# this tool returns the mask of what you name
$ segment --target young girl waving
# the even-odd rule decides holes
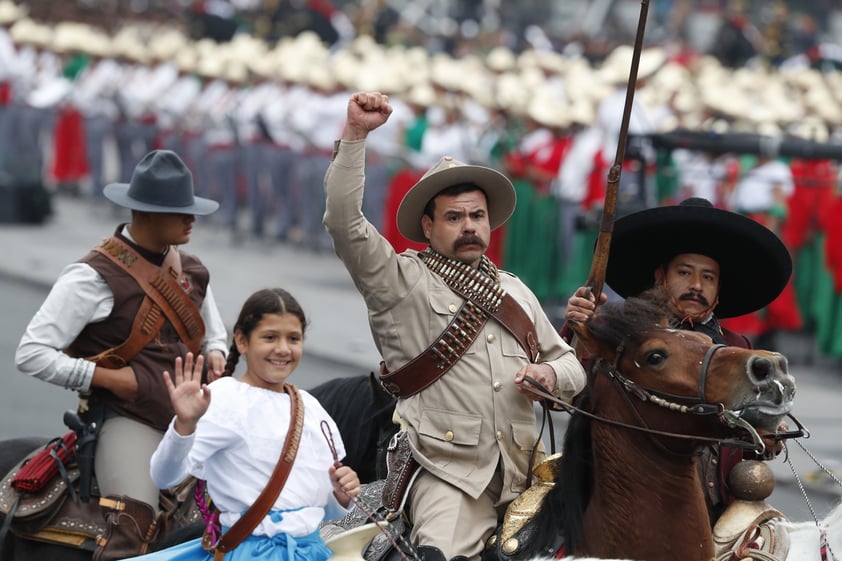
[[[302,356],[306,319],[298,302],[286,291],[277,288],[260,290],[247,299],[238,317],[224,377],[208,385],[201,383],[203,357],[194,358],[191,354],[175,360],[174,374],[163,372],[176,415],[151,460],[151,478],[162,488],[173,487],[190,475],[207,481],[208,491],[219,512],[223,532],[233,525],[254,502],[266,485],[276,466],[291,423],[291,397],[285,389],[287,379],[297,367]],[[346,454],[337,426],[315,398],[305,391],[299,390],[304,414],[300,443],[288,478],[273,506],[248,537],[225,557],[226,561],[258,558],[282,561],[324,561],[332,554],[320,537],[318,529],[321,521],[344,516],[351,498],[358,494],[360,483],[356,473],[347,466],[335,467],[333,453],[322,429],[323,421],[330,428],[339,458]],[[212,559],[214,555],[203,549],[199,539],[136,559],[189,561]],[[245,357],[248,369],[239,379],[231,376],[241,355]]]

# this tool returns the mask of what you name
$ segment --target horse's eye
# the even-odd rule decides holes
[[[652,366],[656,366],[660,364],[666,360],[667,356],[664,352],[658,351],[649,353],[646,357],[646,360],[648,364]]]

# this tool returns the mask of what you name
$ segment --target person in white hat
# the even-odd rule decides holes
[[[409,488],[388,497],[393,509],[404,509],[412,523],[411,538],[428,559],[461,557],[478,560],[487,539],[492,535],[507,504],[527,487],[530,458],[539,462],[545,454],[538,440],[533,401],[541,399],[531,391],[533,380],[560,398],[570,399],[585,386],[585,373],[572,348],[560,338],[532,291],[513,275],[498,269],[485,254],[491,232],[509,220],[517,201],[511,181],[497,170],[443,157],[408,191],[397,211],[398,228],[409,240],[429,244],[423,251],[407,250],[399,255],[363,214],[366,137],[389,119],[392,109],[387,95],[373,92],[352,94],[348,103],[346,124],[325,177],[326,203],[324,223],[341,258],[366,302],[372,334],[382,355],[381,383],[398,398],[396,412],[405,426],[397,445],[408,446],[417,465]]]
[[[157,535],[159,490],[150,477],[149,461],[174,414],[161,372],[171,368],[176,358],[189,352],[205,354],[208,383],[222,375],[226,365],[227,335],[209,284],[209,272],[199,259],[177,248],[188,242],[197,216],[215,212],[219,203],[194,196],[192,176],[180,158],[171,151],[152,151],[138,163],[129,183],[108,184],[103,192],[110,201],[133,212],[131,222],[117,227],[116,232],[79,260],[65,268],[25,330],[14,356],[19,372],[80,393],[79,413],[85,423],[95,423],[97,438],[93,465],[108,528],[95,558],[106,561],[144,552]]]

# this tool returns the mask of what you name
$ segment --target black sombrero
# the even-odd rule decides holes
[[[634,296],[651,287],[654,282],[654,271],[679,253],[698,253],[714,259],[720,264],[720,280],[719,303],[714,312],[720,318],[734,317],[761,309],[774,300],[784,288],[792,274],[792,261],[788,249],[772,231],[746,216],[713,207],[705,198],[689,198],[677,205],[652,208],[624,216],[615,222],[606,273],[606,283],[622,297]]]

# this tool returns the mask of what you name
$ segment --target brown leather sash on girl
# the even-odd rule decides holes
[[[213,561],[222,561],[226,553],[236,548],[242,541],[248,537],[271,509],[281,492],[291,471],[298,449],[303,429],[304,410],[300,394],[296,386],[289,384],[284,384],[284,391],[290,396],[290,424],[282,450],[275,468],[266,486],[255,501],[241,517],[222,535],[216,544],[209,544],[205,542],[207,534],[203,538],[203,547],[214,554]]]
[[[451,289],[464,298],[465,302],[439,337],[424,351],[412,360],[394,372],[390,372],[381,361],[380,381],[386,390],[398,397],[408,397],[426,388],[449,370],[473,343],[489,317],[496,319],[518,342],[526,352],[530,362],[535,363],[539,357],[539,348],[534,324],[519,304],[500,287],[496,267],[484,255],[479,269],[444,257],[428,249],[418,254],[430,270],[440,276]]]

